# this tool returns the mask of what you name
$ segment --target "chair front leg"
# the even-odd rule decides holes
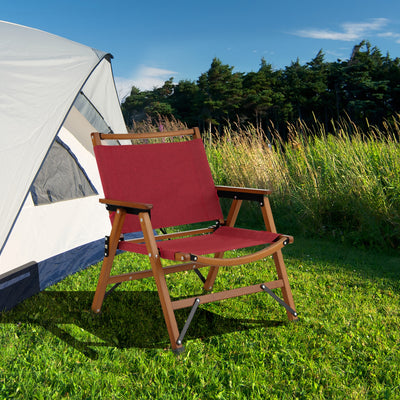
[[[116,252],[120,238],[121,233],[126,214],[126,211],[123,209],[117,209],[114,219],[109,239],[108,250],[108,254],[104,258],[102,267],[97,286],[94,298],[92,303],[92,307],[93,312],[98,313],[100,312],[101,308],[109,281],[110,274]]]
[[[183,350],[183,346],[177,344],[179,336],[179,331],[174,312],[168,288],[166,282],[165,276],[160,259],[157,246],[152,227],[149,214],[147,213],[139,213],[139,217],[151,265],[159,296],[161,305],[171,344],[172,350],[178,353]]]

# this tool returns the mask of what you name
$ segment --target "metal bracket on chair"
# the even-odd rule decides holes
[[[122,209],[126,211],[127,214],[131,214],[138,215],[139,213],[146,212],[150,214],[151,216],[151,211],[150,209],[146,209],[130,207],[119,206],[119,205],[106,204],[106,209],[110,212],[114,212],[118,210],[118,209]]]
[[[285,238],[287,239],[283,242],[283,246],[284,246],[288,245],[290,241],[289,238]],[[280,240],[282,236],[280,236],[276,237],[273,241],[274,242],[276,242]]]
[[[104,252],[104,256],[107,257],[109,256],[109,244],[110,236],[105,236],[105,243]]]
[[[281,305],[289,312],[295,317],[299,316],[298,315],[296,311],[294,310],[281,299],[270,289],[265,285],[263,283],[261,286],[261,289],[268,293],[270,295]]]
[[[222,188],[217,190],[218,197],[229,198],[236,200],[246,200],[255,201],[259,203],[263,203],[265,194],[263,193],[241,192],[243,191],[237,190],[239,191],[229,190],[225,190]]]
[[[109,255],[109,248],[110,236],[105,236],[105,242],[104,257],[108,257]],[[124,241],[124,236],[125,235],[121,234],[119,241]]]
[[[200,271],[196,268],[194,268],[194,271],[198,276],[203,283],[207,282],[206,281],[206,279]]]
[[[214,232],[219,228],[222,226],[225,226],[225,222],[222,222],[218,220],[216,220],[214,224],[208,227],[209,229],[213,229],[214,231]]]
[[[112,293],[122,282],[117,282],[119,283],[114,284],[114,286],[113,286],[105,293],[104,298],[104,299]]]
[[[190,260],[194,262],[196,262],[198,258],[196,255],[190,254]]]
[[[200,303],[200,299],[198,298],[196,298],[188,317],[182,330],[176,342],[177,345],[180,346],[188,329],[196,311]]]

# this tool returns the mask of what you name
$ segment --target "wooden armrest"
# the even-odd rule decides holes
[[[227,186],[215,186],[217,190],[218,197],[238,199],[241,200],[250,200],[255,201],[262,202],[264,196],[271,194],[272,191],[267,189],[247,188]]]
[[[107,210],[111,211],[115,211],[118,209],[125,209],[128,214],[137,214],[141,212],[150,212],[153,206],[152,204],[141,203],[137,202],[129,202],[117,200],[107,199],[99,199],[99,203],[106,204],[107,208]]]

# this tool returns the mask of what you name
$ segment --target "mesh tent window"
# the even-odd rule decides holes
[[[96,189],[72,152],[67,145],[58,138],[56,138],[48,153],[42,166],[31,187],[32,200],[36,206],[41,205],[48,204],[60,201],[68,200],[90,196],[99,194]]]

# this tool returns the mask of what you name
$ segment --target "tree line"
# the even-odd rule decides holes
[[[310,62],[302,65],[298,59],[285,68],[276,70],[263,58],[257,72],[242,73],[233,71],[234,67],[222,63],[218,58],[214,58],[208,71],[201,74],[197,81],[182,80],[175,84],[172,77],[164,82],[163,86],[152,90],[142,91],[133,86],[130,94],[121,105],[126,124],[130,127],[135,123],[146,117],[157,119],[161,116],[177,118],[189,126],[199,126],[205,130],[219,130],[231,121],[238,120],[242,123],[250,123],[259,128],[266,130],[272,125],[283,135],[287,123],[294,123],[299,120],[308,123],[316,121],[328,125],[345,117],[358,125],[372,124],[378,125],[400,111],[400,58],[391,58],[389,54],[383,55],[377,47],[373,47],[368,41],[363,41],[354,47],[350,59],[326,63],[322,49]]]

